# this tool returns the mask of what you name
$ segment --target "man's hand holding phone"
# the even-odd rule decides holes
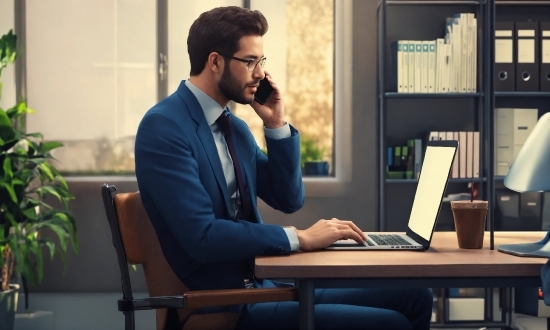
[[[284,116],[284,105],[282,97],[277,85],[273,80],[268,72],[265,70],[265,77],[258,88],[255,94],[255,99],[251,104],[252,107],[258,115],[263,121],[266,127],[272,129],[281,127],[285,125]]]

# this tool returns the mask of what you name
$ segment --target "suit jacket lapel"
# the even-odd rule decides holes
[[[196,98],[183,82],[182,82],[179,87],[177,92],[182,98],[186,104],[193,120],[196,122],[197,126],[196,133],[202,144],[209,161],[211,167],[214,173],[216,180],[221,192],[222,192],[225,203],[227,214],[231,214],[230,211],[229,194],[228,196],[227,186],[220,159],[216,147],[211,130],[207,122],[201,107]]]

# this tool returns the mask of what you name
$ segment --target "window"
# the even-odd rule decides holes
[[[74,2],[62,0],[27,1],[26,15],[27,95],[30,107],[36,109],[36,114],[27,117],[27,131],[41,131],[47,140],[56,140],[64,143],[66,147],[54,150],[54,155],[60,162],[55,166],[66,174],[134,174],[133,148],[137,126],[145,112],[158,101],[157,36],[157,23],[156,8],[158,0],[81,0]],[[325,152],[323,159],[329,162],[331,174],[338,163],[333,152],[338,144],[338,136],[334,137],[335,91],[339,88],[335,82],[335,23],[334,0],[250,0],[250,8],[262,11],[271,25],[264,42],[264,51],[268,59],[266,69],[270,70],[284,91],[286,119],[302,133],[302,140],[309,139]],[[166,0],[168,7],[168,93],[175,91],[181,80],[188,78],[190,69],[186,42],[189,28],[200,13],[218,6],[242,5],[242,0],[183,1],[178,0]],[[264,147],[262,123],[249,106],[233,105],[234,111],[248,123],[260,147]]]
[[[137,126],[146,111],[157,102],[156,59],[156,0],[46,0],[42,1],[28,1],[26,11],[27,33],[25,46],[27,57],[27,95],[30,107],[36,109],[36,114],[27,117],[27,131],[32,132],[41,131],[46,139],[62,141],[65,147],[54,150],[54,155],[60,162],[55,166],[64,173],[87,174],[134,173],[133,147]]]
[[[323,152],[322,160],[329,161],[329,168],[333,168],[333,99],[334,45],[333,41],[334,29],[334,9],[333,0],[274,0],[268,1],[250,0],[251,8],[259,10],[267,17],[269,29],[264,38],[264,53],[267,58],[266,69],[272,74],[278,85],[282,89],[285,102],[285,118],[300,131],[302,143],[309,143]],[[263,124],[260,119],[250,107],[238,104],[235,107],[235,113],[246,121],[254,135],[259,146],[265,147]]]

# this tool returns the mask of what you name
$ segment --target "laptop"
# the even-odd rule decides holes
[[[365,233],[367,237],[365,244],[360,244],[350,239],[337,241],[325,249],[334,250],[401,250],[406,249],[423,251],[428,249],[434,232],[445,190],[447,185],[456,151],[458,147],[458,141],[452,140],[447,141],[439,140],[428,141],[420,175],[406,233]]]

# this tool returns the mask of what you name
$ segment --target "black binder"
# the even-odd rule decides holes
[[[515,77],[514,73],[515,69],[514,58],[514,32],[515,34],[514,22],[495,22],[495,53],[494,76],[494,87],[496,91],[515,91]]]
[[[541,39],[540,47],[541,51],[540,64],[540,91],[550,92],[550,22],[540,22],[540,41]]]
[[[530,92],[539,91],[539,48],[538,44],[539,36],[539,22],[515,22],[515,35],[516,39],[515,46],[515,54],[516,70],[515,74],[516,78],[516,91],[525,91]]]

